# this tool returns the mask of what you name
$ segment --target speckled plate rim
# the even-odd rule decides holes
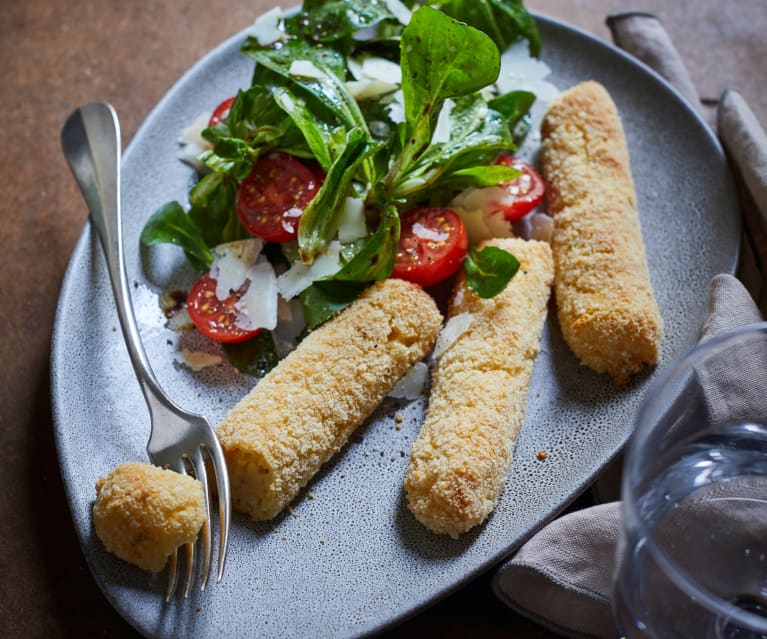
[[[78,263],[82,261],[93,242],[87,222],[74,251],[63,282],[52,339],[51,380],[56,443],[59,453],[63,479],[70,508],[74,509],[77,497],[68,460],[62,456],[64,431],[65,385],[57,374],[62,359],[68,355],[67,320],[64,311],[71,305],[72,283]],[[606,450],[601,463],[568,487],[557,507],[542,513],[537,523],[511,544],[478,562],[460,578],[431,591],[427,597],[420,597],[407,609],[391,612],[388,618],[378,625],[348,636],[363,636],[377,633],[418,613],[439,599],[454,591],[509,554],[529,536],[552,519],[591,482],[597,473],[617,454],[628,435],[626,432],[610,450]],[[636,73],[651,77],[661,91],[683,109],[705,132],[716,155],[712,161],[727,164],[724,155],[716,138],[696,111],[662,78],[653,71],[622,51],[581,30],[549,17],[536,15],[543,28],[559,30],[603,50],[606,56],[616,57],[634,67]],[[240,32],[219,45],[183,74],[147,117],[124,152],[124,164],[130,163],[133,149],[173,96],[176,89],[212,56],[216,55],[240,43],[244,35]],[[721,253],[725,256],[719,271],[734,273],[737,264],[739,249],[740,225],[732,185],[724,185],[732,191],[733,216],[732,233],[722,241]],[[85,552],[90,568],[109,601],[128,622],[143,631],[125,608],[122,601],[104,586],[92,562],[93,558]],[[89,532],[81,530],[73,516],[81,544]]]

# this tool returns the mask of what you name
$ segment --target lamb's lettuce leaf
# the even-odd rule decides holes
[[[324,43],[349,44],[355,32],[375,26],[385,20],[394,19],[384,0],[305,0],[299,13],[285,20],[286,32],[316,42]]]
[[[186,213],[181,205],[175,201],[166,204],[159,208],[149,219],[143,229],[140,238],[141,244],[147,246],[159,243],[169,243],[177,245],[183,249],[189,261],[198,272],[202,273],[208,270],[214,259],[212,252],[205,242],[198,226]]]
[[[405,111],[404,144],[385,180],[384,191],[392,193],[392,197],[397,197],[397,186],[429,145],[445,99],[470,94],[496,81],[500,67],[500,56],[497,48],[489,37],[480,31],[461,23],[430,7],[422,7],[413,13],[409,25],[402,31],[401,44],[402,87]]]
[[[238,240],[247,236],[236,214],[235,203],[237,188],[237,182],[230,177],[219,173],[210,173],[202,178],[192,189],[190,193],[190,208],[187,214],[200,230],[200,234],[207,246],[212,248],[220,244]]]
[[[279,361],[272,333],[267,330],[261,330],[253,337],[247,341],[236,343],[222,343],[222,349],[228,360],[233,366],[242,372],[260,378],[264,376],[277,365]]]
[[[536,22],[526,9],[520,0],[439,0],[430,4],[438,4],[441,11],[486,33],[492,38],[499,50],[503,51],[511,44],[520,38],[528,39],[530,54],[536,57],[540,56],[541,41]]]
[[[479,165],[453,171],[439,179],[439,188],[452,190],[463,190],[472,187],[479,187],[496,186],[519,177],[520,171],[512,167],[500,165]]]
[[[512,91],[497,97],[488,101],[487,106],[502,115],[508,126],[512,129],[528,114],[536,98],[535,94],[527,91]]]
[[[307,330],[312,330],[334,316],[353,302],[369,284],[365,282],[328,280],[318,280],[299,294],[299,299],[302,305]]]
[[[334,132],[338,129],[331,124],[320,119],[307,105],[305,99],[297,95],[287,87],[282,86],[273,88],[273,95],[275,100],[301,132],[314,156],[325,171],[329,171],[336,153]]]
[[[376,230],[338,273],[332,277],[336,280],[368,282],[385,279],[391,275],[393,271],[398,247],[400,232],[400,222],[398,213],[394,206],[388,206],[382,212],[380,221]]]
[[[344,56],[329,47],[316,47],[303,40],[290,40],[278,48],[261,47],[253,38],[248,38],[241,51],[257,62],[256,75],[257,80],[262,68],[280,77],[289,86],[304,92],[335,114],[347,128],[360,128],[367,133],[367,124],[356,101],[345,87],[346,63]],[[309,72],[298,73],[293,63],[300,63],[297,68],[308,67]]]
[[[292,121],[276,103],[268,87],[257,85],[245,91],[239,91],[228,116],[218,124],[203,130],[202,137],[213,144],[213,149],[205,152],[201,158],[208,168],[218,173],[224,173],[239,181],[243,179],[250,173],[253,165],[261,155],[281,147],[306,146],[301,136],[296,136],[295,128]],[[297,147],[292,153],[300,154],[301,150]],[[303,155],[309,155],[308,148]]]
[[[303,263],[311,264],[315,256],[323,251],[336,234],[343,200],[352,187],[352,180],[361,164],[375,149],[375,144],[368,141],[368,136],[360,129],[353,129],[348,133],[344,150],[333,162],[320,189],[304,210],[300,219],[298,231],[299,252]]]
[[[373,281],[385,279],[391,275],[396,257],[400,231],[399,216],[394,207],[388,207],[383,211],[380,223],[375,233],[360,245],[352,256],[336,274],[316,281],[299,295],[308,329],[311,330],[329,319],[349,305]]]
[[[412,164],[407,172],[401,175],[391,190],[392,196],[407,201],[441,190],[474,186],[488,186],[512,179],[518,175],[511,171],[505,171],[489,166],[499,152],[508,151],[515,148],[508,120],[500,113],[490,108],[480,95],[474,94],[457,99],[449,115],[450,136],[445,142],[432,142]]]
[[[519,270],[520,264],[516,257],[507,251],[495,246],[486,246],[479,250],[474,247],[469,250],[463,264],[467,284],[472,291],[482,298],[491,298],[503,291],[509,282]]]

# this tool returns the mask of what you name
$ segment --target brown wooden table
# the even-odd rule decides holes
[[[114,104],[121,116],[124,143],[128,143],[140,122],[181,73],[219,42],[248,25],[257,14],[273,5],[271,0],[232,3],[221,0],[2,0],[0,7],[0,194],[0,440],[0,464],[4,478],[0,501],[3,524],[0,528],[0,634],[7,637],[136,637],[136,633],[111,609],[91,578],[75,538],[60,478],[53,440],[49,387],[50,336],[60,284],[76,239],[86,219],[86,210],[59,149],[59,133],[65,117],[82,102],[104,99]],[[726,86],[740,87],[764,125],[767,121],[767,94],[763,82],[767,48],[764,37],[767,15],[765,0],[739,0],[727,3],[720,0],[529,0],[530,8],[564,19],[606,39],[605,14],[634,8],[659,14],[688,64],[702,96],[715,99]],[[550,638],[554,635],[512,613],[489,592],[489,574],[392,631],[389,636],[502,637]]]

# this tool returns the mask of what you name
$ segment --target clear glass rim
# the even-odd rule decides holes
[[[689,370],[689,364],[698,359],[702,353],[717,349],[737,340],[744,335],[762,333],[767,337],[767,320],[736,328],[701,342],[671,363],[648,387],[644,398],[635,416],[633,431],[627,443],[621,490],[622,508],[625,526],[631,523],[645,539],[646,548],[670,579],[680,588],[695,598],[704,606],[719,616],[731,619],[753,631],[767,632],[767,618],[749,612],[718,596],[702,585],[668,555],[638,512],[633,490],[639,475],[636,458],[637,449],[642,448],[652,433],[651,421],[647,419],[648,407],[646,398],[658,396],[668,384],[684,371]]]

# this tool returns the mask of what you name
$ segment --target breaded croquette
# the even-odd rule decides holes
[[[627,385],[632,375],[640,371],[645,364],[654,364],[658,361],[663,329],[662,320],[651,286],[631,173],[628,150],[619,114],[607,91],[597,82],[584,82],[565,92],[551,103],[542,122],[543,173],[548,183],[549,212],[554,216],[553,252],[555,265],[555,291],[559,320],[565,341],[583,363],[600,373],[607,372],[619,388]]]
[[[401,280],[389,279],[373,285],[340,314],[311,333],[243,399],[229,412],[217,430],[228,464],[234,508],[257,521],[273,518],[289,503],[326,461],[342,447],[350,435],[375,409],[402,375],[432,349],[440,329],[442,318],[433,299],[418,286]]]
[[[157,572],[163,569],[169,557],[179,546],[195,541],[206,518],[205,503],[202,484],[192,477],[147,464],[132,462],[120,465],[105,478],[100,478],[96,485],[97,497],[93,507],[94,526],[97,535],[108,550],[120,558],[149,571]]]
[[[546,316],[553,275],[553,264],[549,244],[509,237],[488,242],[514,254],[521,263],[520,269],[503,292],[491,299],[480,299],[459,278],[449,308],[449,317],[469,313],[473,318],[468,329],[439,357],[424,424],[413,445],[405,482],[409,507],[419,521],[435,532],[455,537],[484,521],[494,508],[511,465],[514,446],[524,418],[530,381]]]

